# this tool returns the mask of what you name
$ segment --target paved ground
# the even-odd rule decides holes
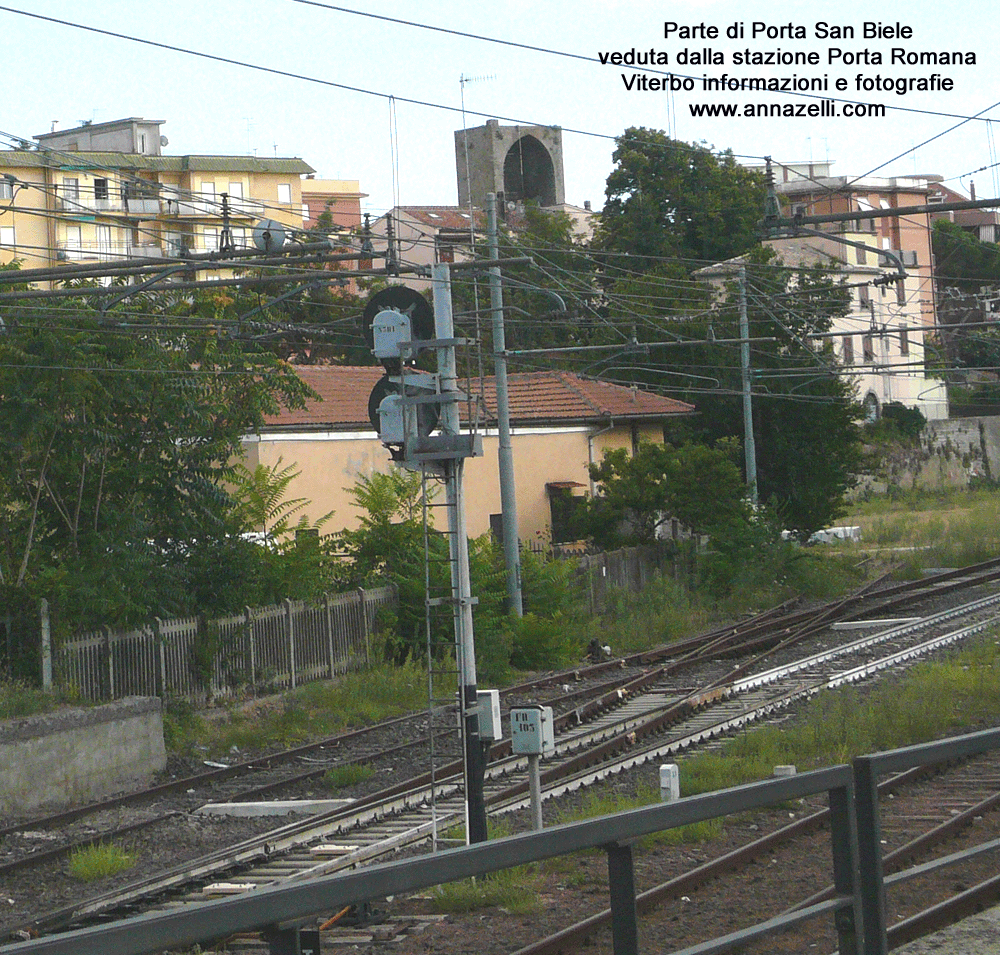
[[[968,918],[940,932],[893,950],[898,955],[1000,955],[1000,906]]]

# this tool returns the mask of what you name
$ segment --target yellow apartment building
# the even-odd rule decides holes
[[[302,178],[313,173],[312,167],[299,158],[208,155],[164,155],[167,138],[161,134],[162,121],[132,118],[40,135],[22,148],[0,151],[0,266],[17,259],[26,270],[70,263],[128,264],[142,258],[157,258],[217,251],[230,240],[235,251],[252,245],[252,228],[263,220],[272,220],[300,232],[310,217]],[[327,183],[327,198],[336,203],[337,195],[330,192],[332,185],[343,185],[345,209],[356,206],[360,198],[356,182]]]

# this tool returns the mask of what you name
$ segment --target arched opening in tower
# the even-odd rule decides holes
[[[556,191],[554,167],[548,151],[534,136],[526,135],[516,141],[507,152],[504,162],[504,191],[506,199],[517,201],[536,201],[543,206],[550,206],[556,204]]]

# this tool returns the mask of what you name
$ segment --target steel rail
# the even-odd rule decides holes
[[[304,823],[284,828],[260,843],[238,847],[233,850],[226,850],[215,859],[213,865],[198,871],[217,871],[221,868],[232,866],[259,856],[286,849],[301,843],[303,839]],[[420,800],[419,787],[414,779],[398,787],[400,791],[397,805],[402,806],[410,805]],[[632,718],[629,745],[633,746],[640,735],[644,736],[652,732],[662,717],[657,717],[652,720],[638,723]],[[342,824],[347,812],[342,809],[309,821],[310,826],[318,822],[329,827],[326,831],[336,831]],[[372,817],[392,810],[379,809],[377,805],[379,798],[384,796],[385,792],[373,795],[362,802],[371,807],[368,811]],[[695,705],[691,706],[692,712],[711,698],[722,698],[727,694],[720,692],[708,692],[694,695]],[[620,701],[629,695],[619,690],[615,690],[605,695],[614,698],[604,701],[608,706],[616,699]],[[777,703],[770,701],[760,708],[761,713],[772,712],[779,706],[787,705],[787,702]],[[697,738],[703,738],[707,735],[714,735],[722,731],[719,725],[697,733]],[[633,752],[627,759],[632,764],[650,758],[649,754],[642,757]],[[741,725],[753,717],[743,712],[731,725]],[[798,689],[795,698],[815,691],[815,686]],[[944,638],[937,638],[924,644],[928,648],[939,645]],[[554,774],[546,774],[546,783],[555,783]],[[80,915],[80,910],[77,906],[73,911],[74,918]],[[886,639],[882,633],[871,639],[882,640]],[[576,713],[566,714],[569,719],[577,719]],[[351,807],[352,811],[365,808],[365,805]],[[315,838],[317,831],[314,827],[309,838]],[[865,641],[856,641],[849,646],[855,647]],[[593,766],[593,756],[584,758]],[[510,796],[512,787],[508,787],[505,798]],[[615,747],[615,741],[611,739],[612,748],[621,748],[620,744]],[[978,601],[971,606],[979,607],[984,601]],[[499,803],[498,799],[493,797],[490,804]],[[980,629],[988,624],[980,624],[976,629]],[[493,767],[494,771],[504,771],[498,767]],[[601,772],[605,775],[612,770],[608,769]],[[660,752],[656,747],[650,752]],[[955,611],[950,611],[946,615],[953,615]],[[666,745],[676,747],[675,742]],[[32,926],[36,930],[42,926]],[[133,897],[139,897],[136,892]],[[858,668],[859,672],[865,668]]]

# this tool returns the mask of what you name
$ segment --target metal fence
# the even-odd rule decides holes
[[[210,621],[197,617],[155,620],[151,625],[125,632],[101,631],[63,642],[53,656],[56,682],[90,700],[111,700],[131,695],[167,696],[201,702],[208,698],[233,696],[249,687],[259,690],[291,689],[303,682],[335,676],[369,663],[370,640],[379,608],[396,606],[397,595],[394,586],[326,596],[317,604],[286,600],[282,604],[261,608],[246,608],[243,613]]]
[[[884,889],[937,868],[958,864],[976,852],[997,851],[996,840],[883,879],[881,833],[876,784],[878,775],[948,761],[1000,749],[1000,730],[995,729],[859,758],[854,763],[751,784],[438,853],[295,882],[278,883],[240,896],[46,938],[0,946],[0,955],[145,955],[225,937],[237,932],[267,930],[271,953],[307,951],[319,951],[318,932],[299,928],[344,907],[588,849],[602,848],[607,852],[614,955],[639,955],[639,898],[636,893],[632,847],[636,839],[649,834],[825,792],[829,798],[831,894],[726,936],[685,948],[674,955],[704,955],[740,950],[812,918],[832,918],[836,932],[839,955],[883,955],[925,929],[920,917],[887,927]],[[958,896],[970,908],[994,901],[1000,891],[998,876]]]

